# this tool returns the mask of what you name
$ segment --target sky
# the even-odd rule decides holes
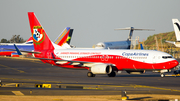
[[[28,39],[31,35],[28,17],[27,12],[34,12],[41,24],[52,41],[54,41],[61,32],[65,27],[70,27],[74,30],[71,42],[72,45],[79,47],[91,47],[99,42],[115,41],[119,41],[126,40],[130,31],[125,30],[117,31],[113,29],[118,28],[124,28],[129,27],[151,29],[155,29],[155,31],[134,31],[132,39],[133,38],[134,40],[136,36],[139,36],[140,41],[146,40],[148,36],[156,34],[174,31],[172,23],[172,18],[176,18],[180,20],[180,0],[0,0],[0,39],[4,38],[9,39],[14,35],[20,35],[23,39]]]

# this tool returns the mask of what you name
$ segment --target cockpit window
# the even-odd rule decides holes
[[[162,56],[163,59],[172,58],[172,56]]]

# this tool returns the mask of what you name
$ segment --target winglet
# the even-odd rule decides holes
[[[14,43],[14,46],[18,54],[18,55],[22,55],[22,54],[16,45]]]

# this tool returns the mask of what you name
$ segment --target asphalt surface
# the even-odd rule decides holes
[[[136,75],[131,75],[125,72],[119,74],[115,77],[109,77],[106,75],[96,75],[96,77],[87,77],[88,70],[69,69],[53,66],[50,64],[45,64],[40,61],[32,60],[20,59],[14,58],[0,57],[0,78],[2,85],[0,88],[0,95],[9,95],[16,94],[11,91],[19,91],[26,95],[98,95],[96,94],[103,95],[117,95],[122,93],[120,92],[125,90],[129,94],[159,94],[176,95],[180,95],[180,77],[167,77],[161,78],[159,73],[148,72],[144,74]],[[36,88],[34,84],[50,84],[53,86],[50,88]],[[76,87],[78,88],[68,88],[68,86]],[[18,84],[19,87],[15,87],[15,84]]]

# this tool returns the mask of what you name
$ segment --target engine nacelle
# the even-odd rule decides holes
[[[127,73],[132,74],[141,74],[146,72],[143,70],[126,70]]]
[[[110,74],[112,71],[112,66],[111,65],[103,64],[97,64],[91,67],[91,72],[94,74]]]

